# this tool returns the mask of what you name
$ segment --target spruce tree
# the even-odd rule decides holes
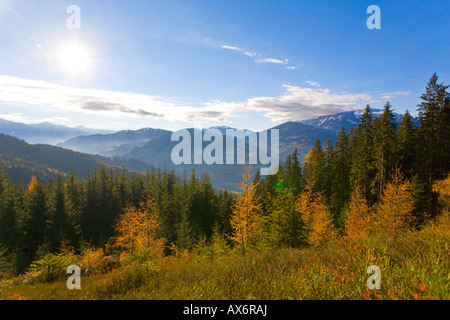
[[[44,187],[39,178],[33,176],[28,186],[27,193],[26,213],[26,217],[24,229],[25,233],[24,238],[24,252],[26,253],[28,262],[35,258],[35,254],[39,247],[48,241],[48,216],[47,197],[44,190]]]
[[[331,209],[335,222],[337,222],[345,203],[349,202],[350,194],[350,179],[349,174],[351,161],[351,157],[348,136],[345,131],[344,127],[342,127],[334,147],[334,159],[332,171],[334,172],[331,188],[330,203]]]
[[[354,146],[352,150],[352,160],[350,172],[351,191],[362,191],[364,197],[369,203],[370,206],[374,201],[371,191],[371,186],[374,179],[375,170],[374,172],[373,149],[373,129],[372,124],[373,120],[373,116],[369,105],[367,105],[361,119],[361,121],[358,125],[354,133],[355,137]]]
[[[49,230],[50,238],[50,247],[53,252],[60,247],[61,243],[67,239],[69,229],[68,226],[67,216],[65,204],[65,197],[64,188],[62,180],[61,175],[58,175],[56,183],[51,191],[49,202],[49,215],[51,223]]]
[[[384,107],[384,112],[378,120],[374,128],[374,139],[373,148],[374,157],[373,155],[375,174],[373,185],[373,191],[377,196],[378,201],[385,183],[389,177],[395,162],[396,148],[396,127],[394,122],[395,118],[391,109],[391,105],[388,101]]]
[[[84,200],[82,196],[82,187],[76,177],[74,170],[72,169],[69,175],[66,180],[65,195],[64,195],[67,220],[68,233],[67,238],[72,245],[76,246],[80,240],[81,234],[81,223],[82,205]]]
[[[421,142],[420,147],[421,152],[420,165],[423,169],[422,174],[430,187],[435,180],[441,179],[449,172],[450,161],[448,148],[449,124],[449,94],[446,90],[450,87],[443,84],[439,84],[436,72],[432,76],[426,87],[426,93],[421,96],[422,102],[418,106],[418,112],[420,123],[418,130],[419,141]]]
[[[415,154],[415,143],[417,142],[415,138],[415,129],[409,112],[407,110],[402,117],[397,136],[397,149],[398,167],[400,167],[406,178],[410,178],[413,173],[413,166]]]
[[[295,246],[300,244],[302,240],[302,231],[300,215],[296,210],[295,203],[297,196],[292,188],[281,184],[280,183],[274,194],[269,194],[268,199],[267,213],[264,217],[264,240],[270,247]]]

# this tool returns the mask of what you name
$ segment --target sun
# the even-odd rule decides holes
[[[71,43],[65,45],[61,47],[57,54],[57,58],[60,65],[64,70],[72,75],[79,75],[86,74],[90,70],[91,64],[91,58],[89,50],[83,45],[79,43]]]

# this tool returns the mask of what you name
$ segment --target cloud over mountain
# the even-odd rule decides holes
[[[249,98],[243,101],[232,102],[220,101],[212,101],[206,102],[196,107],[177,102],[169,101],[156,96],[123,92],[75,88],[39,81],[4,76],[0,76],[0,102],[9,103],[16,103],[41,107],[48,107],[87,113],[95,113],[117,118],[125,115],[139,117],[163,118],[172,121],[192,121],[196,119],[208,121],[226,122],[242,113],[253,111],[260,112],[272,121],[304,120],[328,114],[358,109],[373,100],[371,95],[364,93],[334,93],[329,90],[317,87],[316,83],[309,82],[314,88],[308,88],[286,84],[282,86],[284,93],[279,96],[255,97]],[[402,92],[394,92],[389,95],[403,95],[408,93]]]

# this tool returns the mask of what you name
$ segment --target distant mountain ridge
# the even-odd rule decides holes
[[[0,117],[0,133],[16,137],[17,138],[22,139],[32,144],[39,143],[52,144],[56,144],[77,136],[84,135],[91,135],[97,133],[106,133],[110,131],[86,128],[82,126],[76,127],[75,128],[59,125],[57,125],[47,122],[35,124],[25,124],[2,119]]]
[[[187,164],[174,165],[171,158],[171,153],[173,149],[179,142],[175,141],[171,141],[171,134],[150,141],[143,145],[131,149],[119,156],[125,159],[134,158],[153,166],[174,169],[178,174],[189,173],[194,168],[198,174],[207,173],[211,178],[212,183],[217,187],[235,190],[237,185],[240,180],[245,165],[241,165],[215,164],[211,165],[203,164]],[[329,138],[334,143],[337,138],[337,133],[333,131],[325,129],[313,127],[306,124],[295,122],[287,122],[273,128],[279,130],[279,157],[280,163],[284,162],[288,154],[293,153],[296,147],[301,160],[313,146],[318,138],[324,145]],[[193,128],[189,128],[190,135],[193,137]],[[249,142],[247,139],[244,147],[249,148]],[[202,142],[203,148],[211,142]],[[225,150],[225,134],[223,144]],[[236,157],[237,152],[233,153]],[[262,166],[258,163],[257,167]],[[258,154],[260,149],[257,149]]]
[[[39,176],[44,179],[55,178],[58,173],[64,176],[69,173],[72,169],[81,177],[86,177],[88,170],[93,170],[99,167],[102,163],[108,166],[117,167],[122,167],[131,171],[145,171],[150,169],[150,166],[140,161],[133,159],[124,160],[124,159],[95,156],[49,145],[39,144],[31,145],[20,139],[0,133],[0,165],[6,173],[7,177],[12,181],[18,183],[28,183],[32,176]]]
[[[171,131],[162,129],[144,128],[139,130],[125,130],[114,133],[106,134],[86,135],[75,137],[64,142],[58,144],[58,146],[81,152],[110,156],[117,156],[122,154],[135,147],[143,145],[149,141],[170,135]]]
[[[175,170],[178,175],[189,174],[193,168],[199,175],[207,173],[216,187],[234,190],[241,177],[243,165],[211,164],[184,164],[176,165],[172,162],[171,155],[172,150],[180,142],[171,140],[172,131],[162,129],[144,128],[137,130],[125,130],[113,133],[76,136],[58,144],[57,146],[87,154],[94,160],[108,164],[141,170],[151,166]],[[334,144],[337,138],[338,133],[343,126],[347,132],[359,124],[364,110],[355,110],[324,116],[308,120],[286,122],[267,130],[279,129],[279,160],[282,164],[287,156],[297,148],[301,162],[318,138],[324,147],[328,139]],[[209,128],[219,130],[225,137],[227,130],[235,128],[226,126],[217,126]],[[372,109],[373,116],[380,116],[384,110]],[[402,115],[394,114],[396,123],[400,123]],[[190,131],[193,140],[193,128],[183,129]],[[202,142],[203,148],[211,142]],[[246,140],[245,146],[247,149],[250,141]],[[418,123],[417,119],[412,118],[414,123]]]
[[[321,128],[338,132],[339,132],[343,126],[347,133],[352,128],[356,127],[360,123],[361,117],[365,110],[355,110],[351,111],[342,112],[330,115],[321,116],[317,118],[308,120],[297,121],[311,126]],[[373,116],[378,117],[382,115],[383,111],[382,109],[371,109]],[[396,123],[399,124],[403,115],[394,112],[395,120]],[[418,126],[419,122],[417,119],[411,116],[414,125]]]

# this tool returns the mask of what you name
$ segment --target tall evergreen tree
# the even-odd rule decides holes
[[[65,195],[64,197],[65,201],[65,206],[68,223],[68,233],[67,238],[72,245],[75,246],[77,245],[81,235],[81,224],[82,204],[84,200],[82,196],[82,187],[77,180],[76,175],[73,168],[66,180]]]
[[[298,156],[298,150],[295,146],[293,153],[288,155],[284,164],[283,168],[280,168],[284,174],[283,179],[287,188],[291,188],[294,194],[300,193],[303,182],[303,175],[301,165]],[[256,175],[254,179],[257,179]]]
[[[355,143],[354,148],[352,151],[352,161],[350,170],[351,190],[356,192],[361,190],[364,196],[370,205],[374,202],[371,192],[371,185],[374,179],[373,144],[373,130],[372,126],[373,118],[372,112],[369,105],[367,105],[361,119],[361,121],[358,125],[355,131]]]
[[[413,162],[415,155],[415,143],[417,142],[415,138],[415,129],[409,112],[407,110],[402,117],[397,136],[397,149],[398,167],[400,167],[406,178],[410,178],[412,174],[413,166]]]
[[[263,219],[264,229],[264,239],[271,247],[292,246],[296,246],[300,244],[302,240],[302,233],[301,218],[295,207],[297,195],[294,191],[293,188],[280,184],[274,194],[269,194],[267,212]]]
[[[53,188],[50,192],[49,207],[49,216],[51,224],[49,228],[50,242],[50,249],[53,251],[60,247],[61,243],[66,240],[68,240],[67,235],[68,237],[69,230],[66,210],[65,203],[65,197],[64,188],[62,180],[61,175],[58,175],[56,183]]]
[[[426,87],[426,93],[421,96],[422,102],[418,106],[418,111],[419,119],[421,124],[418,130],[419,141],[421,142],[420,147],[421,152],[420,165],[423,169],[422,174],[430,186],[435,180],[442,179],[448,172],[450,168],[450,161],[448,147],[448,140],[450,127],[449,124],[449,94],[446,90],[450,87],[447,85],[439,84],[436,72],[432,76]]]
[[[426,181],[427,191],[431,200],[430,214],[434,216],[438,212],[437,201],[437,195],[433,193],[431,187],[434,181],[444,178],[450,169],[450,153],[449,149],[450,135],[450,127],[448,124],[450,119],[448,86],[438,82],[438,78],[437,73],[433,74],[426,87],[426,93],[421,96],[422,102],[418,106],[418,113],[420,125],[417,131],[418,138],[416,164],[421,180]]]
[[[335,222],[337,222],[345,203],[349,202],[350,194],[350,179],[349,175],[351,158],[348,135],[346,133],[344,127],[342,127],[335,144],[333,160],[334,159],[332,171],[334,172],[333,179],[331,184],[330,209],[334,218]]]
[[[335,154],[333,149],[333,145],[330,139],[327,140],[326,148],[324,154],[324,158],[325,162],[324,165],[323,182],[324,190],[324,194],[327,199],[330,199],[332,192],[332,186],[334,179],[335,172],[335,168],[334,164],[336,159],[335,158]]]
[[[374,139],[373,148],[374,158],[375,178],[373,182],[373,186],[372,193],[376,194],[378,201],[385,183],[390,175],[395,162],[396,148],[396,126],[394,122],[395,117],[391,109],[391,105],[388,101],[384,107],[384,111],[377,122],[374,128]]]
[[[14,188],[6,179],[0,167],[0,246],[2,246],[6,249],[5,254],[11,252],[16,246],[18,239],[18,232],[17,227],[18,219],[18,215],[16,207],[16,196],[14,190]]]
[[[39,246],[44,245],[47,240],[48,242],[48,215],[47,200],[43,185],[40,181],[40,179],[33,176],[28,186],[27,194],[26,215],[24,230],[25,233],[24,238],[24,246],[23,248],[29,262],[35,258],[35,254],[39,247]]]

